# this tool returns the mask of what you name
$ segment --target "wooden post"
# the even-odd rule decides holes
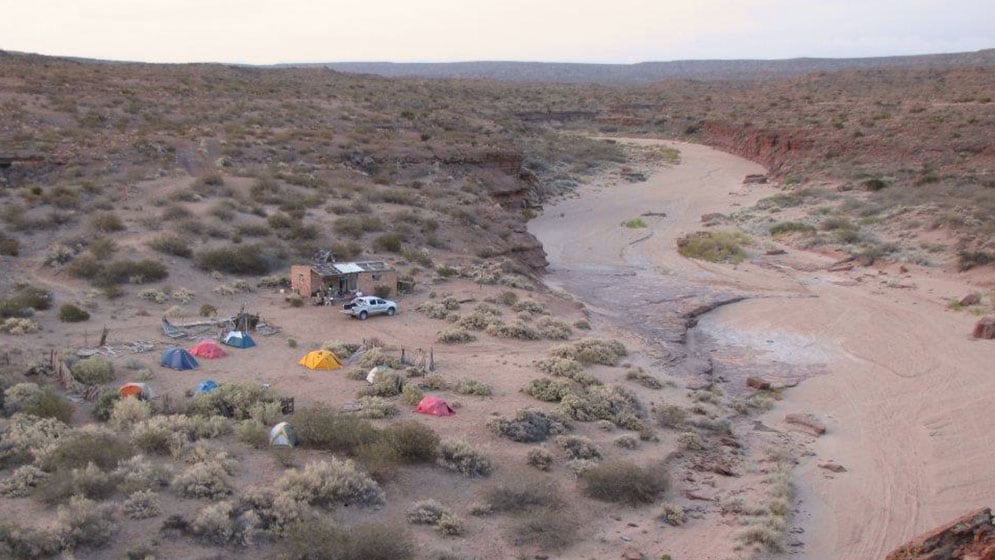
[[[109,328],[105,325],[102,330],[100,341],[98,347],[102,347],[106,345],[106,340],[109,333]]]
[[[434,347],[430,347],[429,364],[429,371],[434,371],[435,369],[434,358]]]
[[[402,365],[406,365],[405,350],[402,346],[400,361]]]

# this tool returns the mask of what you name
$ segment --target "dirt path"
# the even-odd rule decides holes
[[[675,253],[675,239],[685,232],[700,229],[701,214],[734,211],[774,192],[772,188],[740,184],[746,174],[764,172],[757,164],[701,146],[642,140],[642,144],[660,143],[680,148],[682,164],[653,173],[647,182],[636,184],[595,182],[580,189],[577,196],[552,203],[529,227],[545,246],[551,263],[547,284],[571,292],[607,319],[660,344],[663,359],[687,376],[704,366],[692,348],[703,344],[712,347],[711,363],[779,375],[826,373],[806,380],[760,420],[784,430],[783,413],[804,410],[825,419],[830,432],[819,439],[797,436],[810,455],[800,458],[795,480],[800,504],[794,523],[803,526],[804,557],[815,559],[878,559],[900,543],[973,507],[990,505],[995,497],[995,435],[985,419],[995,396],[995,384],[989,383],[995,362],[995,345],[967,338],[974,317],[945,309],[947,298],[971,292],[973,288],[933,270],[858,269],[837,274],[824,271],[830,260],[819,255],[790,253],[783,257],[759,257],[736,267],[686,260]],[[741,299],[746,300],[705,315],[693,331],[685,333],[683,315],[704,304]],[[838,475],[818,468],[817,463],[830,458],[848,469]],[[647,213],[646,228],[628,229],[619,224]]]

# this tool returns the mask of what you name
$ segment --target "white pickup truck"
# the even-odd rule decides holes
[[[397,304],[393,301],[380,298],[373,296],[363,296],[354,299],[348,303],[343,305],[343,309],[342,313],[344,313],[363,320],[367,319],[369,315],[384,314],[391,316],[395,315],[397,311]]]

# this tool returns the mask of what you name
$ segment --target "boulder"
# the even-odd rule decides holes
[[[621,558],[624,560],[643,560],[646,558],[643,554],[633,547],[629,546],[624,549],[621,554]]]
[[[972,334],[974,338],[985,339],[995,339],[995,318],[991,317],[984,317],[978,321],[974,327]]]
[[[814,415],[810,413],[787,413],[785,416],[785,422],[791,425],[800,427],[816,436],[822,436],[826,431],[826,425]]]
[[[764,379],[757,377],[751,376],[747,378],[746,382],[746,386],[757,390],[770,390],[772,386],[770,382]]]
[[[995,556],[995,527],[992,522],[991,508],[982,508],[966,514],[952,522],[934,529],[916,538],[888,554],[885,560],[919,560],[964,559],[970,558],[982,560],[992,560]]]
[[[959,300],[959,305],[963,306],[967,306],[976,305],[980,303],[981,299],[979,293],[972,293],[965,296]]]

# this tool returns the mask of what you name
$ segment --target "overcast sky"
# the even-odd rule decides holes
[[[158,62],[233,62],[265,64],[283,62],[516,60],[626,63],[654,60],[734,58],[853,57],[969,51],[995,47],[995,0],[412,0],[0,0],[0,49],[93,58]]]

